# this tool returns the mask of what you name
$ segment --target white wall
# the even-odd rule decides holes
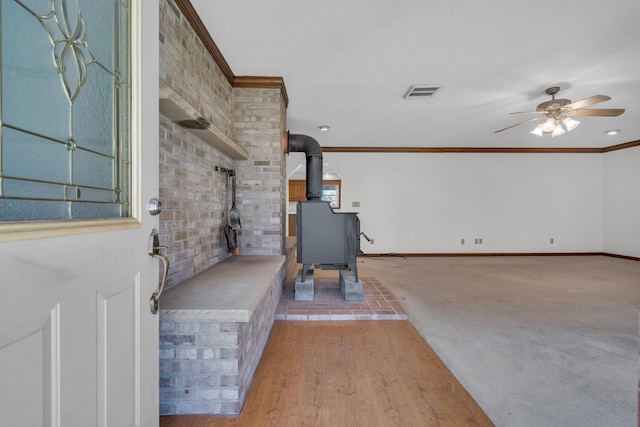
[[[358,211],[362,230],[376,241],[371,246],[363,238],[361,248],[366,253],[567,252],[602,252],[602,154],[592,154],[409,153],[324,153],[324,162],[342,176],[342,211]],[[288,156],[288,172],[305,161],[302,152]],[[353,201],[360,201],[360,208],[351,208]],[[474,244],[475,238],[483,238],[483,244]],[[552,237],[556,243],[549,244]]]
[[[603,154],[603,252],[631,256],[640,257],[640,146],[628,149],[615,151]]]

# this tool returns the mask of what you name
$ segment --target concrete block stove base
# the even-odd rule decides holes
[[[355,274],[352,272],[340,271],[339,277],[339,281],[342,294],[345,300],[350,301],[362,301],[364,298],[364,289],[363,282],[355,280]]]
[[[313,269],[308,270],[303,282],[302,277],[303,271],[300,269],[297,275],[295,285],[295,301],[313,301],[314,297],[314,274]]]
[[[363,282],[355,280],[355,274],[351,272],[340,271],[339,276],[339,282],[342,295],[346,301],[362,301],[364,298],[364,287]],[[310,269],[307,273],[303,282],[302,279],[302,269],[298,271],[296,279],[294,297],[295,301],[313,301],[314,297],[314,289],[315,285],[313,269]]]

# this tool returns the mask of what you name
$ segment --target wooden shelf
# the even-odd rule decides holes
[[[161,83],[160,86],[160,92],[159,107],[160,113],[179,125],[183,121],[200,122],[206,128],[190,128],[180,125],[194,135],[203,140],[224,154],[235,160],[248,160],[248,153],[244,149],[213,124],[203,119],[201,114],[176,92],[171,88]]]

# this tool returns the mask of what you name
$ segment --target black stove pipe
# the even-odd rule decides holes
[[[322,182],[323,164],[322,151],[321,147],[315,139],[309,136],[300,134],[291,134],[287,133],[287,152],[304,152],[306,156],[306,196],[307,200],[320,200],[322,196],[323,183]]]

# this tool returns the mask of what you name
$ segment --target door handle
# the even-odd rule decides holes
[[[160,298],[165,286],[170,264],[168,259],[165,255],[160,253],[160,249],[166,249],[166,246],[160,246],[159,242],[158,231],[153,229],[149,237],[149,248],[148,253],[151,257],[160,259],[163,264],[163,272],[161,282],[157,291],[153,293],[150,299],[150,310],[152,314],[157,314],[159,305]]]

